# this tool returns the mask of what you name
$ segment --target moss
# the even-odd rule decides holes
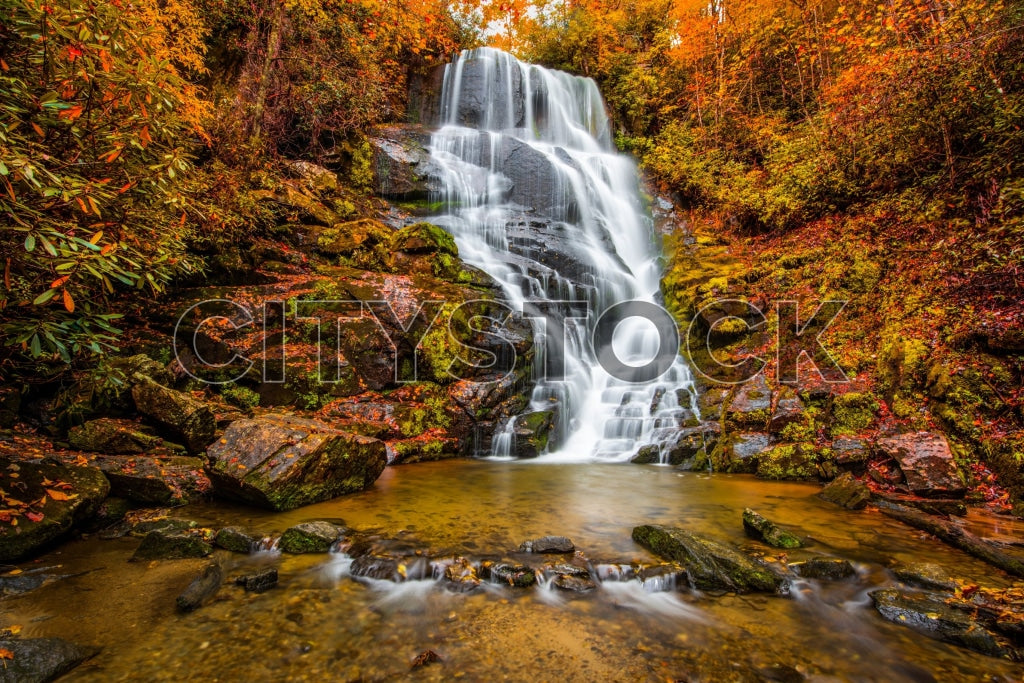
[[[446,254],[457,259],[459,255],[458,248],[453,237],[443,229],[433,224],[426,222],[420,222],[404,228],[393,235],[391,241],[391,248],[396,251],[403,251],[411,253],[429,253]]]
[[[366,138],[360,137],[353,143],[348,144],[351,160],[349,172],[349,180],[352,187],[358,190],[367,192],[372,189],[374,181],[374,155],[373,148]]]
[[[813,444],[786,444],[776,446],[770,450],[760,455],[758,459],[757,476],[764,479],[785,480],[812,479],[816,477],[818,472],[818,454]]]
[[[250,410],[259,405],[259,395],[254,391],[248,387],[237,385],[229,385],[220,392],[226,401],[244,410]]]
[[[831,410],[831,427],[830,431],[833,437],[844,435],[853,435],[868,429],[875,421],[880,405],[873,395],[866,393],[850,392],[833,398]]]

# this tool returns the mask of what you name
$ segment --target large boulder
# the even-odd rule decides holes
[[[155,422],[157,426],[166,431],[170,438],[181,441],[191,453],[199,453],[213,441],[216,430],[216,418],[212,410],[204,403],[195,399],[188,395],[168,388],[142,375],[136,375],[137,382],[132,390],[132,396],[139,413]]]
[[[204,471],[205,463],[201,458],[178,456],[157,457],[149,456],[98,456],[94,462],[106,475],[110,482],[112,494],[145,505],[183,504],[200,499],[210,488],[210,483]]]
[[[97,468],[26,463],[13,463],[8,460],[0,460],[0,562],[18,561],[44,549],[67,534],[75,527],[89,520],[109,493],[110,485],[103,473]]]
[[[903,474],[910,492],[920,496],[945,498],[962,497],[966,494],[967,489],[954,460],[947,440],[940,434],[932,432],[918,432],[879,439],[875,445],[876,451],[894,459]]]
[[[339,431],[320,421],[281,415],[266,415],[253,419],[240,420],[231,424],[219,440],[208,449],[208,472],[216,492],[226,497],[273,510],[287,510],[368,488],[382,473],[387,461],[385,444],[379,440]]]
[[[42,683],[55,680],[73,669],[81,663],[97,654],[98,648],[80,646],[58,638],[6,639],[0,639],[0,651],[8,653],[0,661],[0,683]]]
[[[367,139],[372,149],[373,159],[373,188],[375,193],[384,197],[407,199],[427,199],[431,193],[442,189],[439,180],[439,170],[434,163],[427,148],[430,143],[430,134],[426,129],[416,126],[383,126],[375,129]]]
[[[762,591],[778,591],[782,585],[782,578],[765,565],[738,551],[711,539],[681,529],[654,525],[643,525],[634,528],[632,534],[633,540],[665,559],[678,562],[684,566],[694,587],[703,590],[727,590],[739,592]]]
[[[492,64],[492,56],[474,54],[452,66],[461,76],[457,110],[449,113],[457,124],[472,128],[484,127],[505,128],[516,128],[525,125],[525,102],[523,87],[523,73],[512,60]],[[511,120],[491,120],[489,112],[510,114]],[[541,87],[541,83],[534,83],[534,93]]]

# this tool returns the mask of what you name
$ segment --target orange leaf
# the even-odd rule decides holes
[[[7,660],[13,660],[15,654],[11,650],[4,648],[0,648],[0,659]]]
[[[30,124],[39,137],[45,137],[45,133],[43,129],[37,123],[33,122]]]
[[[46,489],[47,493],[50,497],[52,499],[56,501],[67,501],[71,499],[71,496],[61,491],[53,489]]]
[[[74,312],[75,308],[74,300],[69,292],[65,289],[63,292],[63,302],[66,309],[69,313]]]
[[[25,513],[26,518],[31,521],[37,523],[43,520],[45,516],[43,513],[29,511]]]
[[[82,116],[83,110],[82,105],[77,104],[60,112],[59,117],[68,120],[73,121]]]
[[[70,276],[63,276],[51,282],[50,289],[56,289],[60,287],[69,280]],[[43,484],[46,485],[46,483],[44,480]]]

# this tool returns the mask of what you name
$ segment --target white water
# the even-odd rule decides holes
[[[520,62],[510,55],[487,47],[463,53],[446,67],[442,100],[442,127],[432,136],[431,152],[441,174],[445,214],[432,219],[455,236],[462,258],[496,278],[516,311],[534,301],[585,301],[590,305],[587,319],[566,321],[564,381],[545,380],[539,373],[529,412],[557,408],[558,419],[547,460],[627,460],[646,444],[658,444],[663,453],[683,421],[695,412],[690,371],[678,354],[668,371],[655,381],[635,385],[612,377],[599,365],[591,342],[594,323],[609,306],[624,301],[658,302],[661,267],[651,221],[641,196],[636,165],[613,148],[609,122],[594,81]],[[616,328],[613,347],[624,364],[643,366],[658,353],[659,335],[649,321],[636,317],[626,319]],[[502,458],[514,452],[513,424],[497,429],[491,453]],[[542,348],[543,326],[535,326],[538,351]],[[534,367],[542,374],[545,360],[539,352]]]

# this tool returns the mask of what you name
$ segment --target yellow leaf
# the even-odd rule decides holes
[[[47,493],[50,497],[52,499],[56,501],[67,501],[72,499],[73,497],[61,491],[53,489],[46,489]]]
[[[89,240],[91,244],[95,245],[99,242],[103,235],[103,231],[101,230],[93,235]]]

